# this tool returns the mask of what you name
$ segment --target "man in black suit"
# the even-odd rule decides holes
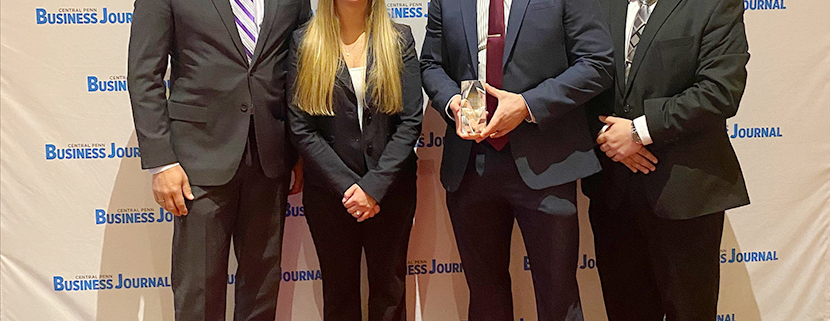
[[[593,137],[589,134],[583,104],[612,84],[612,44],[597,1],[591,0],[435,0],[430,3],[427,30],[422,52],[422,83],[433,105],[448,122],[440,178],[447,191],[447,203],[470,293],[469,320],[513,320],[511,285],[509,272],[510,242],[514,218],[521,229],[529,258],[536,296],[538,320],[582,320],[576,275],[579,237],[576,203],[576,180],[600,171],[599,163],[593,151]],[[467,135],[460,130],[460,81],[474,79],[489,83],[487,105],[491,119],[481,135]]]
[[[153,172],[153,190],[157,202],[175,214],[171,275],[177,320],[225,320],[227,268],[231,238],[238,263],[235,285],[235,320],[274,320],[280,275],[282,232],[292,167],[297,163],[297,156],[288,139],[286,66],[291,33],[311,17],[309,0],[215,0],[211,1],[157,0],[136,0],[129,49],[128,83],[143,167]],[[163,78],[170,59],[169,99],[166,94]],[[301,176],[296,166],[293,192],[300,189]]]
[[[589,111],[594,133],[601,132],[597,140],[604,171],[583,181],[583,190],[591,199],[590,214],[595,240],[597,263],[609,320],[709,320],[715,319],[717,306],[719,275],[718,257],[725,210],[748,204],[749,200],[739,164],[726,132],[726,119],[735,115],[745,87],[749,55],[743,20],[743,0],[640,0],[634,1],[602,0],[615,46],[616,85],[590,103]]]

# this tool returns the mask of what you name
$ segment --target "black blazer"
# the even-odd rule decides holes
[[[611,86],[613,68],[611,40],[596,0],[514,0],[509,15],[503,65],[503,89],[523,95],[537,123],[522,123],[510,133],[510,147],[520,175],[527,186],[534,190],[571,182],[599,171],[601,166],[593,152],[594,140],[588,131],[583,104],[603,90]],[[451,98],[460,92],[461,80],[477,79],[478,64],[476,0],[433,0],[430,4],[421,64],[424,87],[433,105],[448,123],[445,139],[441,169],[441,180],[447,191],[455,191],[460,185],[466,169],[473,142],[461,139],[456,135],[454,121],[447,116],[444,109]]]
[[[296,154],[287,137],[286,114],[286,66],[291,32],[311,17],[309,0],[265,0],[265,13],[252,62],[248,62],[234,19],[229,0],[136,0],[129,46],[128,69],[128,85],[143,168],[151,168],[179,162],[194,185],[221,185],[227,183],[236,172],[247,142],[252,115],[255,126],[258,154],[265,174],[272,178],[286,175],[296,162]],[[170,57],[169,100],[166,95],[163,79]]]
[[[613,208],[619,204],[632,179],[642,179],[645,190],[645,197],[658,216],[671,219],[687,219],[748,204],[749,200],[739,163],[726,132],[726,119],[735,115],[746,84],[747,72],[745,68],[749,58],[743,18],[743,0],[659,0],[648,21],[631,67],[628,85],[624,81],[625,20],[628,2],[624,0],[601,0],[615,45],[616,85],[590,103],[589,121],[593,123],[592,132],[596,133],[601,125],[595,116],[612,114],[630,119],[645,115],[653,144],[646,147],[659,159],[655,171],[648,174],[633,174],[623,165],[612,161],[597,149],[604,172],[583,182],[583,191],[592,199]]]
[[[414,39],[408,26],[396,24],[396,28],[400,35],[404,70],[402,70],[403,111],[394,115],[387,115],[379,112],[369,99],[371,88],[367,86],[362,133],[357,118],[357,100],[348,70],[344,63],[337,74],[334,95],[334,116],[311,116],[292,105],[289,114],[294,143],[303,159],[306,189],[327,190],[341,196],[355,183],[381,204],[391,192],[390,188],[402,182],[414,189],[415,183],[417,160],[414,148],[420,133],[423,113],[423,97]],[[305,28],[294,32],[289,80],[293,83],[297,70],[297,48],[304,34]],[[373,66],[371,50],[366,65],[367,77]]]

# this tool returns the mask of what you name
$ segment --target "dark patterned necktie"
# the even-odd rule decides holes
[[[626,55],[625,66],[625,74],[626,84],[628,81],[628,77],[633,60],[636,52],[637,46],[641,40],[642,34],[650,15],[649,8],[651,5],[657,2],[657,0],[638,0],[640,6],[635,18],[629,40],[629,47]]]
[[[504,0],[490,0],[489,9],[486,62],[486,82],[495,88],[503,89],[502,83],[503,73],[503,58],[505,42],[504,4]],[[486,98],[487,114],[488,123],[494,114],[498,105],[498,99],[488,94]],[[499,151],[504,148],[508,141],[507,135],[497,138],[486,138],[486,142]]]

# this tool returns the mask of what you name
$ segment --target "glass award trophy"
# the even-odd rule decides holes
[[[482,132],[486,126],[487,121],[486,100],[486,92],[480,80],[465,80],[461,82],[461,113],[462,131],[466,134],[478,134]]]

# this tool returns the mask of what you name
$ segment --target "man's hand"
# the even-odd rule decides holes
[[[626,158],[635,154],[643,146],[633,141],[631,131],[632,121],[627,119],[615,117],[599,116],[600,120],[610,126],[607,130],[597,138],[597,143],[601,145],[600,148],[607,156],[615,161],[619,162]]]
[[[292,170],[293,178],[293,183],[291,188],[288,195],[293,195],[302,192],[303,188],[304,181],[303,170],[303,161],[301,157],[295,165]]]
[[[177,216],[187,215],[188,211],[184,199],[185,196],[189,201],[194,199],[189,182],[188,177],[181,166],[176,166],[153,175],[153,192],[157,203]]]
[[[639,150],[634,154],[626,158],[621,160],[620,162],[627,166],[633,173],[641,172],[647,174],[651,172],[656,170],[657,158],[649,151],[642,145]]]
[[[456,95],[451,99],[449,106],[454,116],[456,129],[456,134],[461,138],[467,140],[476,140],[480,135],[474,134],[468,134],[464,133],[463,129],[463,125],[461,119],[461,99],[460,95]]]
[[[480,142],[488,137],[497,138],[504,136],[514,129],[530,115],[525,101],[521,95],[498,89],[486,83],[485,88],[488,94],[493,96],[498,99],[498,106],[487,126],[482,132],[476,142]]]
[[[353,184],[345,193],[342,202],[347,211],[360,222],[373,217],[381,210],[378,204],[377,206],[376,200],[369,195],[365,193],[359,185]]]

